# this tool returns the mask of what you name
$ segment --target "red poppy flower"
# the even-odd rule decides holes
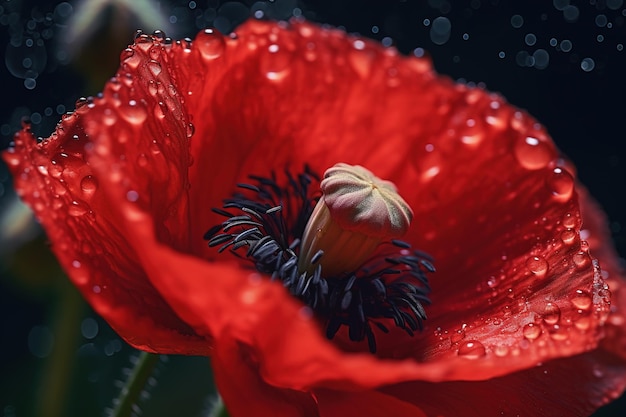
[[[211,355],[218,386],[232,416],[416,416],[585,415],[620,394],[626,385],[626,297],[622,272],[610,243],[602,213],[575,180],[573,167],[559,155],[543,126],[496,95],[437,76],[426,59],[399,56],[396,51],[338,31],[301,22],[277,23],[250,21],[229,36],[203,30],[192,43],[142,35],[122,55],[121,68],[98,97],[78,102],[76,112],[65,116],[51,137],[37,143],[27,127],[15,137],[15,146],[4,154],[22,198],[32,207],[48,233],[54,251],[81,293],[124,339],[136,347],[152,352]],[[404,241],[434,257],[437,272],[429,276],[432,290],[422,333],[393,326],[370,328],[376,343],[375,354],[369,353],[367,337],[350,337],[348,326],[340,326],[330,341],[323,321],[269,274],[251,271],[250,262],[208,247],[202,235],[224,219],[217,208],[251,175],[269,177],[286,169],[295,172],[305,167],[320,174],[338,162],[364,166],[379,177],[392,181],[413,211],[414,219]],[[275,182],[289,186],[285,176],[278,174]]]

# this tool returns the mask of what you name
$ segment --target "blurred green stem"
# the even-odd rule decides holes
[[[221,397],[218,396],[218,398],[209,415],[209,417],[229,417],[229,415],[221,398]]]
[[[77,330],[84,315],[85,305],[77,290],[69,282],[65,276],[57,277],[59,296],[53,315],[52,328],[55,339],[54,349],[47,359],[43,369],[36,415],[44,417],[59,417],[64,416],[67,397],[67,392],[74,365],[75,354],[80,338],[80,334]]]
[[[110,415],[112,417],[129,417],[133,410],[133,405],[136,404],[141,394],[148,379],[151,375],[159,359],[159,355],[152,354],[145,352],[141,352],[133,369],[120,393],[113,411]]]

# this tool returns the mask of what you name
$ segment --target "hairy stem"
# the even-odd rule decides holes
[[[115,405],[114,409],[110,415],[112,417],[130,417],[133,410],[133,406],[139,398],[149,377],[150,377],[159,359],[159,355],[152,354],[145,352],[141,352],[133,369],[120,393]]]

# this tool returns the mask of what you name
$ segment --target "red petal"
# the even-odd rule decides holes
[[[422,407],[427,415],[437,415],[475,417],[499,417],[503,415],[522,415],[527,417],[556,416],[587,417],[599,407],[618,397],[626,386],[626,365],[622,359],[600,350],[568,358],[554,360],[530,369],[484,381],[452,381],[435,384],[422,382],[415,382],[383,388],[383,392],[389,395]]]
[[[150,283],[133,250],[128,244],[126,236],[129,231],[124,229],[120,221],[119,202],[107,195],[106,183],[88,160],[87,152],[95,148],[85,131],[85,121],[107,122],[108,118],[100,116],[89,104],[72,115],[67,115],[50,138],[38,145],[28,129],[21,132],[15,137],[15,148],[3,154],[13,173],[18,194],[32,207],[52,242],[52,248],[68,275],[97,312],[107,319],[111,326],[132,345],[145,350],[164,353],[184,353],[207,354],[207,339],[198,336],[191,327],[176,316],[169,305]],[[117,161],[110,159],[106,174],[115,174]],[[154,208],[153,215],[157,218],[166,205]],[[151,129],[159,130],[154,119]]]
[[[553,357],[576,354],[594,347],[609,306],[599,294],[603,284],[577,234],[580,223],[572,175],[562,165],[548,135],[535,121],[484,91],[451,84],[447,79],[435,79],[424,61],[402,58],[375,45],[300,22],[290,27],[254,21],[238,29],[236,38],[221,39],[214,34],[200,34],[192,51],[176,60],[191,92],[187,103],[196,115],[196,136],[213,139],[192,142],[195,163],[189,177],[216,177],[232,183],[250,173],[265,174],[285,166],[298,166],[307,163],[319,171],[339,161],[362,164],[384,178],[392,178],[416,212],[416,224],[407,240],[435,256],[439,271],[433,278],[433,305],[429,310],[428,330],[419,338],[380,336],[380,355],[394,357],[413,357],[420,362],[456,362],[459,356],[479,358],[454,371],[464,378],[481,379],[524,368]],[[206,208],[217,203],[214,194],[195,193],[191,197],[192,220],[204,231],[208,228]],[[220,51],[207,58],[203,53],[208,44]],[[211,68],[201,73],[192,72],[197,67]],[[489,284],[498,279],[497,288]]]
[[[611,237],[606,216],[597,203],[589,194],[586,189],[581,189],[581,208],[583,215],[583,233],[589,245],[590,252],[599,259],[602,270],[602,274],[607,283],[609,288],[606,293],[611,295],[611,312],[605,326],[606,335],[603,341],[603,348],[626,359],[626,273],[618,255],[611,243]]]
[[[397,398],[374,391],[356,392],[341,392],[326,390],[320,390],[315,392],[315,396],[317,400],[321,417],[360,417],[364,416],[373,417],[386,417],[390,416],[399,417],[426,417],[425,413],[414,405],[397,399]]]
[[[230,415],[237,416],[273,417],[277,416],[294,417],[315,417],[319,416],[316,405],[310,394],[283,389],[277,389],[268,385],[261,379],[251,356],[243,351],[245,347],[238,346],[237,342],[228,335],[224,335],[217,344],[213,355],[212,364],[216,383]]]

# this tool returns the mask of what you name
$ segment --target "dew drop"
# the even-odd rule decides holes
[[[15,148],[10,148],[5,152],[4,156],[7,163],[11,166],[19,166],[22,160],[21,159],[15,152]]]
[[[556,197],[560,200],[566,200],[570,198],[573,192],[574,188],[574,180],[568,171],[558,167],[552,171],[547,180],[547,183],[553,194]]]
[[[83,107],[88,104],[89,104],[89,100],[87,98],[83,97],[80,98],[75,101],[75,107],[77,110]]]
[[[561,232],[561,238],[562,242],[568,245],[572,244],[575,240],[577,235],[575,231],[572,229],[567,229]]]
[[[574,326],[579,330],[583,332],[587,331],[591,326],[591,318],[588,316],[584,316],[577,318],[574,322]]]
[[[81,179],[80,185],[82,193],[87,197],[92,197],[98,187],[98,183],[96,179],[96,178],[91,175],[87,175]]]
[[[117,116],[113,110],[109,108],[108,108],[103,111],[103,116],[102,121],[104,125],[109,126],[113,126],[117,121]]]
[[[546,304],[546,305],[542,314],[542,318],[545,323],[549,325],[553,325],[557,324],[560,320],[561,314],[560,308],[555,304],[550,302]]]
[[[151,47],[149,51],[149,55],[152,60],[158,61],[159,57],[160,58],[162,47],[157,45],[155,45]]]
[[[535,170],[543,168],[549,163],[552,158],[552,151],[546,142],[536,138],[528,136],[529,137],[520,137],[516,142],[514,152],[519,163],[525,168],[531,170]]]
[[[486,355],[486,350],[482,343],[478,341],[467,341],[460,346],[458,350],[458,355],[465,358],[470,359],[478,359]]]
[[[268,54],[266,58],[261,60],[261,70],[267,78],[273,81],[279,81],[288,75],[292,58],[292,54],[290,52],[276,44],[272,44],[267,48]]]
[[[155,96],[156,96],[158,92],[157,83],[155,80],[149,80],[148,83],[148,91],[150,95]]]
[[[186,136],[187,138],[191,138],[195,132],[195,127],[192,123],[188,123],[186,127]]]
[[[365,50],[364,42],[360,40],[354,41],[355,48],[348,53],[348,61],[351,65],[355,72],[362,78],[367,78],[371,71],[374,61],[375,56],[371,51]],[[362,43],[363,47],[357,47],[357,45],[361,45]]]
[[[136,125],[140,125],[146,120],[147,116],[147,111],[142,106],[138,104],[136,100],[130,100],[127,105],[122,108],[120,112],[129,122]]]
[[[588,292],[580,289],[575,292],[570,301],[575,308],[585,311],[590,309],[593,303],[592,298]]]
[[[524,337],[529,340],[534,340],[538,338],[541,334],[542,332],[541,327],[533,323],[528,323],[523,327],[522,332]]]
[[[465,337],[465,330],[463,329],[459,329],[457,330],[451,334],[450,339],[453,344],[457,343],[464,339]]]
[[[134,50],[131,48],[127,48],[123,50],[120,55],[120,60],[123,61],[124,61],[134,56]]]
[[[149,162],[147,157],[145,153],[141,153],[137,158],[137,165],[143,168],[145,168],[148,164]]]
[[[77,217],[81,216],[87,213],[90,209],[90,207],[84,202],[80,200],[73,200],[68,208],[68,212],[70,216]]]
[[[52,202],[52,209],[55,210],[60,210],[64,208],[65,207],[65,203],[62,199],[57,197],[58,198],[54,198]]]
[[[542,257],[538,256],[534,256],[527,259],[526,265],[530,272],[539,278],[544,278],[548,270],[548,262]]]
[[[566,213],[562,220],[563,224],[564,227],[569,228],[575,228],[577,224],[577,217],[573,215],[571,214],[573,213]]]
[[[152,60],[147,63],[147,66],[149,70],[155,77],[159,75],[162,71],[162,67],[161,67],[160,63],[154,60]]]
[[[46,166],[44,165],[39,165],[38,164],[37,169],[42,175],[48,175],[48,170]]]
[[[141,57],[133,52],[135,51],[130,48],[126,48],[121,54],[121,60],[123,64],[127,66],[133,70],[138,68],[141,62]]]
[[[494,354],[499,357],[504,357],[508,355],[509,353],[509,347],[505,345],[498,345],[493,348]]]
[[[582,269],[587,267],[590,263],[590,261],[589,254],[583,251],[581,251],[573,255],[572,259],[577,268]]]
[[[159,155],[161,152],[161,148],[158,141],[155,139],[153,139],[149,147],[152,154],[155,155]]]
[[[569,330],[557,324],[557,325],[550,327],[549,332],[550,338],[556,341],[563,341],[567,340],[569,336],[568,331]]]
[[[205,60],[212,60],[217,58],[223,54],[225,47],[225,42],[223,36],[218,32],[212,29],[204,29],[196,38],[194,43]]]

